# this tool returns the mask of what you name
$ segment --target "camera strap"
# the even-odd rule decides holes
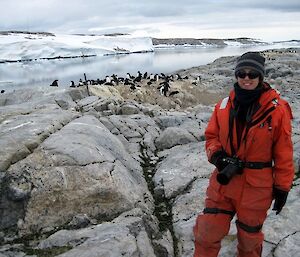
[[[243,164],[244,168],[253,169],[259,169],[268,168],[272,167],[272,163],[271,161],[269,162],[243,162]]]
[[[236,115],[236,110],[231,107],[230,109],[229,122],[229,138],[231,151],[231,155],[234,156],[235,156],[236,152],[233,144],[233,131],[234,119]]]

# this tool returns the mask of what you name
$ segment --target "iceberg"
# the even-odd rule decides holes
[[[7,62],[28,61],[40,59],[49,59],[70,58],[105,55],[130,53],[145,52],[152,52],[154,48],[153,47],[151,37],[139,37],[128,35],[107,36],[103,35],[70,35],[46,33],[12,32],[0,32],[0,62]]]

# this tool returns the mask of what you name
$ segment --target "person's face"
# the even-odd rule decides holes
[[[249,90],[253,90],[258,86],[259,82],[259,73],[256,71],[252,69],[245,68],[237,72],[237,81],[239,85],[242,89]]]

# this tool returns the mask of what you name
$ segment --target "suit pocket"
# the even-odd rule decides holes
[[[241,202],[240,206],[243,208],[251,209],[256,210],[266,210],[270,208],[272,200],[272,191],[273,191],[272,187],[255,187],[247,183],[246,183],[243,190]]]
[[[217,181],[216,177],[218,173],[216,169],[212,174],[209,181],[209,185],[206,192],[208,198],[214,201],[219,201],[221,196],[220,193],[220,188],[221,186]]]
[[[246,175],[246,180],[248,183],[249,184],[254,187],[265,188],[272,188],[274,182],[273,177],[272,169],[270,168],[266,168],[262,169],[244,169],[245,177]]]

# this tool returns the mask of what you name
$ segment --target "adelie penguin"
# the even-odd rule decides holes
[[[167,92],[169,91],[170,87],[169,83],[167,82],[165,82],[165,84],[164,82],[160,88],[160,91],[161,95],[167,96]]]
[[[182,80],[182,77],[177,73],[175,76],[176,79],[178,80]]]
[[[54,80],[52,83],[53,84],[49,84],[51,85],[49,86],[58,87],[58,80]]]
[[[127,73],[126,77],[129,79],[134,79],[135,77],[129,73]]]
[[[138,76],[132,81],[135,82],[141,82],[142,76],[140,76],[142,75]]]
[[[171,91],[169,94],[169,96],[172,96],[179,93],[179,91],[177,90],[175,91]]]
[[[83,86],[84,85],[81,78],[79,80],[78,86]]]
[[[71,81],[70,83],[70,87],[75,88],[75,84],[74,81]]]

